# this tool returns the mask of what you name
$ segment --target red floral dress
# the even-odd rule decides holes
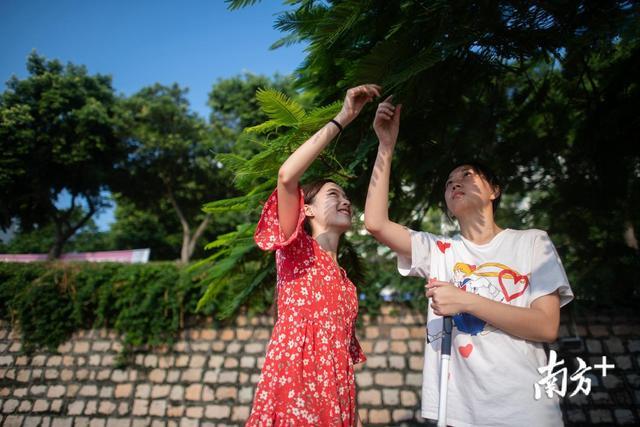
[[[346,274],[302,227],[305,217],[303,211],[303,195],[300,189],[298,222],[294,233],[285,241],[279,227],[277,191],[272,194],[265,205],[254,236],[257,245],[264,250],[276,250],[278,319],[272,333],[247,426],[354,426],[356,417],[355,410],[356,401],[354,365],[366,360],[354,333],[358,307],[356,288]]]

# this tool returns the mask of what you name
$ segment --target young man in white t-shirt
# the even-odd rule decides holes
[[[374,127],[380,143],[365,207],[365,225],[375,238],[398,253],[398,269],[401,274],[428,278],[427,295],[430,299],[428,311],[422,396],[422,416],[434,420],[438,414],[440,362],[440,348],[442,340],[442,316],[453,316],[452,344],[447,403],[447,424],[455,426],[551,426],[562,425],[562,417],[557,396],[534,398],[534,386],[541,378],[538,368],[547,365],[547,360],[542,343],[555,341],[559,326],[560,308],[574,297],[558,255],[546,232],[539,230],[520,230],[502,229],[494,222],[494,213],[501,196],[499,182],[489,170],[478,164],[464,164],[452,170],[447,179],[445,190],[445,200],[448,210],[459,222],[460,234],[450,238],[410,230],[388,219],[388,192],[391,160],[398,134],[401,105],[394,106],[389,97],[378,106]]]

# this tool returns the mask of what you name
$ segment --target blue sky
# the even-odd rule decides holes
[[[273,28],[275,14],[287,8],[280,1],[266,0],[253,6],[230,12],[222,0],[153,1],[93,0],[0,0],[0,72],[1,89],[5,90],[5,83],[12,74],[22,78],[27,76],[25,65],[28,54],[34,49],[45,57],[87,66],[90,73],[110,74],[113,78],[113,85],[117,92],[129,95],[148,85],[155,83],[170,84],[175,82],[188,89],[192,109],[204,117],[208,116],[207,95],[216,80],[246,72],[269,75],[291,73],[304,60],[304,46],[296,45],[270,51],[269,46],[283,35]],[[96,219],[103,230],[114,219],[110,210]]]

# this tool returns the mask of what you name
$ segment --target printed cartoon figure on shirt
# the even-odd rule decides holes
[[[500,302],[504,302],[504,296],[499,286],[491,281],[489,277],[497,277],[491,268],[500,265],[493,263],[486,263],[479,266],[464,264],[466,263],[456,263],[453,270],[454,284],[460,288],[472,293],[474,293],[489,299]]]
[[[395,104],[391,95],[377,107],[374,128],[379,144],[366,198],[364,220],[367,231],[378,241],[397,255],[398,274],[428,279],[425,289],[429,344],[425,346],[420,416],[441,425],[506,427],[531,426],[560,427],[564,425],[559,396],[535,401],[531,385],[540,382],[540,370],[548,361],[543,343],[550,343],[557,339],[560,308],[572,300],[573,294],[558,253],[547,233],[539,229],[518,230],[503,228],[494,221],[502,197],[503,185],[491,169],[474,161],[458,163],[442,176],[442,194],[447,215],[459,224],[459,232],[449,237],[412,229],[393,220],[389,212],[389,187],[403,175],[391,173],[400,128],[401,104]],[[449,363],[443,363],[442,334],[443,316],[456,316],[465,312],[474,314],[487,324],[462,325],[459,320],[452,331]],[[446,406],[438,378],[446,379]],[[412,143],[415,135],[408,134],[401,139]],[[457,263],[466,263],[457,267],[458,278],[454,280],[454,268]],[[475,156],[492,158],[485,153],[468,153]]]
[[[498,302],[509,303],[523,295],[529,283],[529,274],[521,275],[514,269],[499,263],[485,263],[477,266],[459,262],[454,265],[453,272],[453,281],[456,286],[464,290]],[[458,332],[465,333],[473,336],[478,335],[485,335],[496,330],[491,325],[487,325],[486,322],[468,313],[463,313],[453,316],[454,324]],[[441,319],[437,318],[429,322],[427,338],[429,343],[442,338]]]
[[[453,271],[453,279],[456,286],[462,289],[491,299],[495,299],[495,288],[486,277],[479,276],[472,274],[476,271],[476,266],[458,262],[455,265]],[[453,316],[454,325],[460,332],[467,333],[471,335],[476,335],[484,330],[486,322],[468,313],[463,313]]]

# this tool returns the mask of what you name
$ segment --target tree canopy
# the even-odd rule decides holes
[[[254,153],[257,149],[253,142],[241,136],[242,129],[265,119],[256,104],[255,93],[258,87],[273,86],[289,94],[293,92],[291,80],[278,76],[271,78],[249,73],[219,80],[212,86],[208,103],[211,108],[210,123],[190,111],[186,96],[187,90],[175,84],[171,86],[156,85],[144,88],[123,101],[127,119],[129,157],[119,168],[117,222],[113,228],[114,241],[120,245],[145,244],[155,247],[161,259],[171,259],[172,246],[181,247],[180,258],[185,263],[197,252],[202,255],[201,235],[212,238],[219,234],[231,231],[239,216],[232,218],[225,212],[205,213],[201,208],[204,201],[237,195],[232,184],[233,175],[214,159],[217,154],[233,152]]]
[[[24,241],[13,248],[46,244],[51,257],[59,256],[66,241],[74,247],[91,247],[89,236],[128,247],[146,242],[162,249],[162,257],[175,257],[179,246],[183,262],[191,258],[204,232],[214,253],[200,266],[207,291],[200,305],[212,304],[221,316],[229,315],[246,301],[263,308],[271,304],[274,275],[272,256],[258,252],[251,238],[260,207],[275,184],[278,166],[292,151],[336,112],[347,88],[361,83],[378,83],[404,107],[391,182],[391,218],[408,226],[440,233],[455,229],[438,210],[442,205],[442,182],[452,165],[469,160],[485,162],[502,177],[505,196],[497,220],[504,227],[547,229],[557,246],[575,290],[581,297],[607,302],[638,296],[631,276],[639,267],[640,147],[639,143],[640,5],[632,1],[564,2],[502,1],[486,2],[344,0],[340,1],[289,0],[273,24],[284,33],[273,48],[300,42],[308,44],[306,57],[292,78],[243,75],[214,82],[209,98],[209,122],[190,111],[185,89],[177,84],[148,86],[129,97],[116,97],[109,76],[90,75],[84,67],[29,55],[27,79],[12,78],[0,98],[0,226],[6,229],[17,218]],[[324,154],[304,178],[332,176],[346,188],[357,210],[363,206],[377,144],[371,125],[375,105],[370,105]],[[358,224],[342,245],[350,273],[362,278],[360,291],[374,295],[384,286],[420,288],[393,275],[393,258],[357,229]],[[99,236],[90,220],[107,202],[105,189],[118,191],[118,222],[110,236]],[[228,0],[229,9],[251,6],[258,0]],[[74,241],[73,236],[84,227],[87,235]],[[69,199],[68,207],[60,208],[63,195]],[[54,237],[35,241],[49,232]]]
[[[56,232],[48,252],[51,258],[58,258],[65,242],[87,223],[95,213],[107,204],[103,191],[109,183],[112,165],[124,158],[125,150],[121,138],[121,125],[117,99],[108,76],[88,74],[86,68],[69,63],[65,66],[56,60],[48,61],[34,52],[28,57],[27,66],[29,76],[23,80],[13,77],[7,82],[7,90],[0,96],[0,148],[3,153],[0,170],[0,192],[3,203],[0,209],[0,226],[6,229],[17,217],[21,229],[27,231],[52,224]],[[68,208],[59,208],[56,202],[66,192],[70,201]]]
[[[415,229],[433,225],[434,209],[442,204],[442,183],[452,165],[470,160],[485,162],[502,177],[506,194],[504,207],[498,213],[498,222],[505,227],[535,227],[548,229],[563,259],[574,288],[580,296],[605,302],[626,300],[637,292],[628,276],[640,266],[637,240],[640,217],[637,211],[640,176],[640,147],[637,143],[639,98],[638,83],[640,56],[638,3],[625,1],[566,2],[499,1],[495,2],[403,1],[302,1],[288,2],[290,8],[277,17],[274,25],[286,33],[275,47],[297,42],[308,42],[307,57],[297,71],[299,87],[313,97],[314,105],[326,105],[342,98],[347,88],[361,83],[378,83],[404,107],[399,141],[392,171],[390,216]],[[345,131],[330,153],[345,167],[346,185],[356,205],[362,206],[377,145],[371,127],[374,105]],[[256,182],[273,183],[274,169],[266,167],[251,177]],[[301,141],[295,138],[281,148],[284,157]],[[228,1],[231,9],[257,3],[253,1]],[[249,162],[267,162],[267,154],[261,153]],[[268,120],[261,129],[277,130]],[[246,196],[258,198],[257,187]],[[295,135],[300,124],[289,123]],[[222,159],[239,166],[239,159]],[[336,172],[329,166],[324,174]],[[282,139],[271,139],[274,146]]]
[[[209,197],[229,197],[228,187],[221,178],[220,167],[213,159],[214,140],[213,135],[203,119],[189,111],[189,104],[185,96],[186,91],[176,84],[169,86],[156,84],[142,89],[124,101],[128,125],[128,158],[118,169],[119,180],[114,189],[123,196],[132,201],[139,208],[160,211],[163,201],[168,202],[182,229],[182,247],[180,257],[182,262],[187,263],[194,252],[196,243],[210,222],[210,216],[201,212],[202,201]]]
[[[214,218],[200,209],[206,200],[237,195],[232,185],[233,175],[215,159],[216,154],[232,152],[250,154],[259,151],[259,145],[242,135],[243,127],[260,123],[266,118],[256,105],[256,89],[269,86],[295,96],[291,78],[276,75],[272,78],[248,73],[219,80],[213,84],[209,97],[211,111],[210,124],[191,110],[186,97],[187,89],[175,84],[168,86],[157,84],[147,87],[128,97],[114,95],[109,76],[88,76],[85,68],[71,64],[64,67],[57,60],[49,61],[34,53],[28,59],[29,78],[22,80],[13,77],[0,100],[2,147],[5,154],[0,165],[1,217],[3,228],[13,227],[16,232],[12,240],[1,247],[8,252],[49,252],[52,258],[60,256],[63,246],[68,250],[107,250],[150,246],[153,259],[180,259],[185,263],[195,255],[203,256],[202,235],[209,239],[232,230],[240,218],[220,212]],[[115,222],[110,231],[98,232],[92,219],[96,213],[110,205],[112,201],[116,201]]]

